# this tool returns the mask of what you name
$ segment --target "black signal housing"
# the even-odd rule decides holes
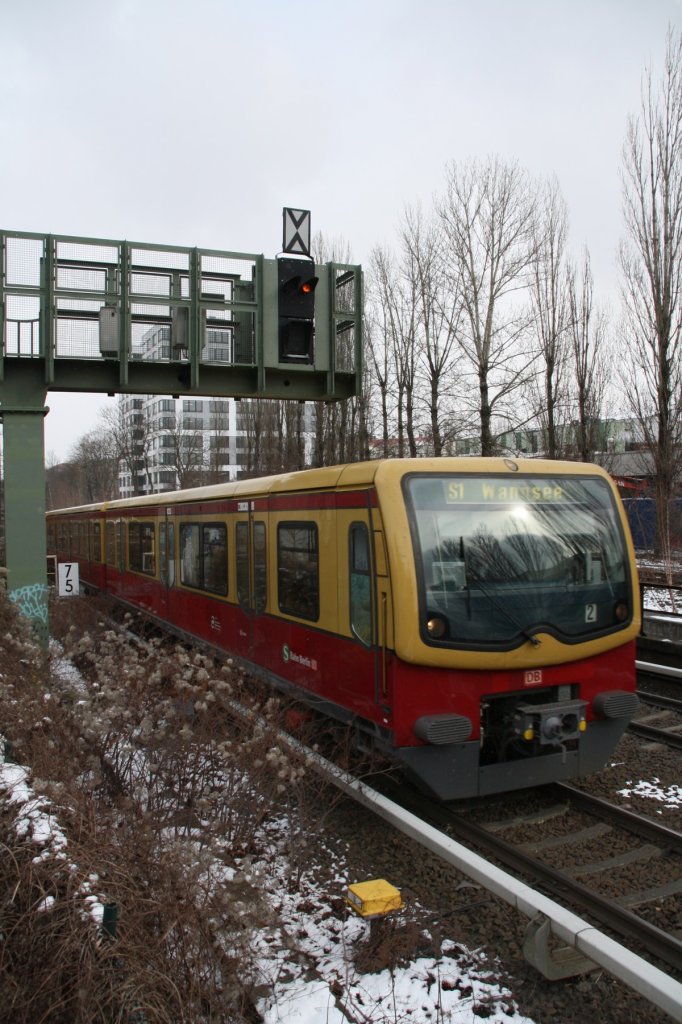
[[[315,290],[319,280],[315,273],[315,264],[311,261],[299,259],[279,258],[278,263],[279,360],[282,363],[312,364],[314,360],[314,334]]]

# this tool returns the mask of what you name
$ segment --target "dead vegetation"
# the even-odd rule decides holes
[[[0,727],[13,769],[6,763],[0,828],[1,858],[0,1018],[17,1024],[45,1022],[210,1022],[254,1020],[252,993],[258,982],[249,944],[254,929],[266,925],[270,912],[253,879],[237,866],[251,854],[257,828],[269,816],[287,813],[292,877],[305,859],[311,813],[320,814],[319,782],[310,786],[310,770],[277,740],[275,729],[282,712],[278,702],[254,689],[236,668],[151,635],[133,638],[127,621],[112,626],[108,606],[78,599],[52,609],[51,628],[60,645],[47,661],[31,642],[13,608],[0,593]],[[251,723],[235,718],[234,701],[249,706]]]

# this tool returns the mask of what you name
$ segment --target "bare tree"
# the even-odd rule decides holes
[[[415,328],[418,360],[417,374],[424,379],[424,399],[426,403],[432,454],[442,456],[444,444],[452,435],[454,421],[445,424],[443,408],[445,382],[452,377],[453,350],[461,312],[458,290],[446,286],[442,257],[443,243],[442,230],[437,222],[426,219],[420,208],[406,208],[401,234],[406,275],[414,284],[413,291],[416,302]]]
[[[369,402],[374,393],[378,392],[381,428],[381,448],[380,453],[383,458],[390,458],[391,414],[391,371],[392,363],[389,340],[384,330],[383,307],[379,298],[375,301],[375,293],[372,276],[370,276],[370,285],[366,293],[365,318],[363,335],[365,343],[365,366],[367,383],[364,390]]]
[[[460,352],[477,383],[477,412],[482,455],[491,455],[496,451],[492,423],[494,410],[500,410],[513,392],[525,384],[530,368],[531,359],[521,346],[529,321],[527,303],[519,302],[518,292],[528,286],[528,275],[535,258],[533,227],[534,194],[528,174],[515,163],[507,163],[491,156],[484,162],[453,163],[448,167],[446,192],[438,207],[448,243],[446,257],[453,288],[458,288],[461,294],[463,327],[458,326],[455,333]]]
[[[305,468],[306,462],[305,423],[305,403],[301,401],[285,401],[283,405],[283,428],[281,469],[288,472]]]
[[[541,192],[536,208],[533,226],[535,259],[532,268],[530,292],[534,315],[535,333],[541,369],[538,375],[539,394],[538,417],[543,427],[545,452],[549,458],[556,458],[561,454],[560,427],[566,416],[566,366],[569,347],[567,282],[565,270],[565,252],[568,214],[567,209],[556,178],[552,178]]]
[[[605,313],[594,310],[593,293],[593,283],[589,254],[585,251],[579,281],[575,267],[571,266],[567,270],[569,335],[570,339],[569,374],[573,382],[569,390],[569,400],[573,409],[572,417],[575,451],[579,461],[592,461],[599,442],[599,435],[605,395],[610,375],[610,368],[608,362],[606,320]]]
[[[283,467],[284,403],[276,400],[263,399],[243,400],[240,404],[240,415],[244,430],[244,477],[255,477],[280,472]]]
[[[110,500],[117,496],[118,460],[115,444],[108,431],[101,426],[83,435],[76,444],[70,456],[70,461],[76,472],[82,503],[91,503]]]
[[[115,407],[106,407],[101,414],[105,429],[109,436],[118,461],[130,474],[133,495],[140,495],[151,489],[151,456],[153,440],[153,427],[151,418],[142,407],[142,400],[138,399],[140,406],[127,415],[125,406],[126,396],[121,396]]]
[[[414,417],[416,373],[416,340],[418,285],[414,267],[408,257],[401,267],[386,248],[376,246],[371,255],[370,261],[376,297],[375,317],[377,328],[383,336],[386,355],[395,387],[395,401],[394,408],[396,421],[398,449],[396,454],[401,457],[407,454],[413,456],[417,454]]]
[[[644,75],[640,113],[629,120],[623,154],[623,206],[627,236],[620,249],[625,314],[630,344],[627,379],[627,390],[654,464],[657,513],[657,544],[659,553],[671,561],[670,524],[672,500],[682,452],[682,35],[675,36],[671,29],[668,34],[663,77],[656,87],[649,68]]]
[[[176,411],[168,416],[169,424],[164,429],[158,440],[163,442],[162,455],[164,468],[174,471],[177,488],[182,489],[199,485],[204,475],[204,432],[202,428],[192,425],[192,417]]]

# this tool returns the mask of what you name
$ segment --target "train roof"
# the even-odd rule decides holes
[[[527,474],[596,475],[610,478],[602,468],[593,464],[536,459],[466,456],[373,460],[290,472],[175,491],[157,493],[55,510],[46,514],[78,513],[83,514],[135,507],[147,507],[162,504],[168,506],[200,501],[268,495],[273,492],[281,493],[305,490],[326,490],[367,486],[373,483],[398,477],[410,472],[426,473],[433,472],[501,473],[512,477],[518,471]]]

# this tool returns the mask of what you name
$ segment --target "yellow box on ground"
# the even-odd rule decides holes
[[[346,894],[346,902],[355,912],[364,918],[379,917],[401,908],[402,904],[400,891],[383,878],[349,885]]]

